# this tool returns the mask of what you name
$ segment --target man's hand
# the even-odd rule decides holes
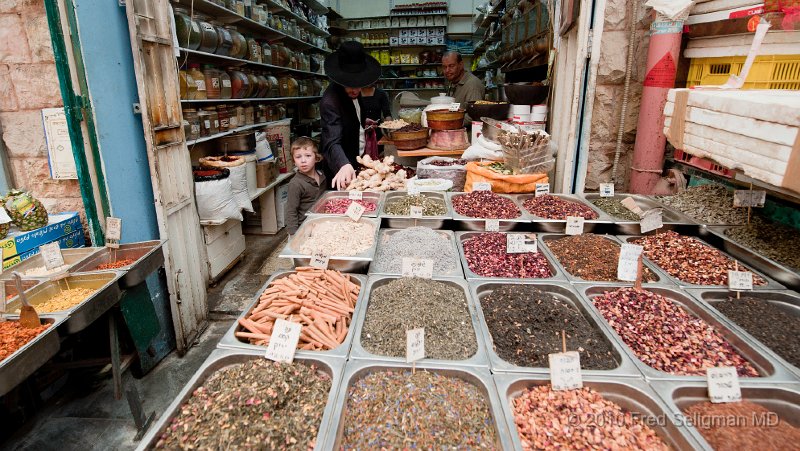
[[[356,176],[355,170],[351,164],[348,164],[340,168],[340,169],[337,173],[332,180],[332,187],[338,190],[344,190]]]

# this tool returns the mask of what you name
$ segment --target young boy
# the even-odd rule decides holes
[[[288,198],[285,209],[285,221],[289,235],[294,235],[305,218],[305,214],[322,195],[326,188],[326,178],[321,171],[316,170],[315,165],[322,160],[315,142],[307,137],[300,137],[291,144],[291,154],[298,173],[288,183]]]

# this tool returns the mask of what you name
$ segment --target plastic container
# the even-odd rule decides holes
[[[204,73],[199,69],[199,64],[193,63],[189,65],[190,70],[186,73],[193,79],[195,86],[194,94],[190,89],[188,96],[193,94],[194,98],[188,97],[192,100],[203,100],[207,99],[207,91],[205,77]]]
[[[219,99],[220,97],[221,83],[219,71],[210,64],[203,65],[203,73],[207,92],[206,93],[208,99]]]
[[[757,56],[749,72],[742,89],[772,89],[795,90],[800,89],[800,54],[793,55],[767,55]],[[720,85],[725,83],[731,74],[739,75],[745,60],[745,56],[708,58],[695,58],[690,60],[690,64],[686,87],[691,87],[699,85]]]
[[[219,115],[214,107],[210,107],[207,109],[209,116],[209,120],[211,124],[210,133],[212,135],[219,133]]]
[[[248,44],[246,39],[243,34],[238,31],[236,26],[232,25],[229,25],[224,28],[230,33],[232,41],[232,46],[230,50],[230,56],[233,58],[242,59],[246,58],[248,51]]]
[[[212,125],[210,113],[205,110],[201,109],[197,111],[198,120],[200,127],[200,132],[199,137],[205,137],[211,135]]]
[[[206,20],[204,16],[198,16],[197,23],[200,29],[201,36],[200,37],[200,44],[197,49],[202,52],[213,53],[215,52],[219,43],[219,36],[216,28]]]
[[[198,22],[192,19],[191,18],[188,10],[180,7],[174,7],[174,15],[177,39],[180,47],[196,50],[201,46],[201,31]]]
[[[221,104],[223,105],[217,105],[216,109],[218,117],[219,123],[219,132],[227,132],[230,128],[230,118],[227,105]]]

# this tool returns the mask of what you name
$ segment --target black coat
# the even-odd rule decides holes
[[[336,174],[340,168],[351,163],[356,170],[358,166],[356,158],[359,154],[359,127],[363,127],[365,120],[359,121],[353,102],[342,86],[332,82],[322,95],[320,102],[320,110],[322,130],[321,141],[321,152],[332,175]],[[359,95],[358,101],[363,113],[364,107]],[[362,113],[362,118],[367,117]]]

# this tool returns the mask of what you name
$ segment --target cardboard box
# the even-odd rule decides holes
[[[410,38],[406,37],[400,37],[399,40],[399,45],[403,46],[405,45],[409,45],[410,41],[409,43]]]
[[[288,201],[288,184],[283,184],[276,188],[275,194],[276,198],[276,220],[278,229],[285,227],[285,211],[286,205]]]
[[[83,228],[81,227],[72,232],[57,239],[61,248],[63,249],[70,248],[79,248],[85,246],[85,240]],[[40,246],[48,243],[41,243],[40,245],[27,251],[3,260],[3,271],[5,271],[12,267],[29,258],[40,253]]]
[[[82,226],[78,212],[65,212],[60,214],[49,215],[49,221],[48,225],[32,231],[26,232],[19,231],[12,227],[8,237],[0,241],[0,248],[2,248],[2,256],[4,260],[38,247],[49,242],[51,242],[62,236],[67,235],[77,230],[82,230]]]
[[[445,43],[445,38],[442,36],[438,37],[437,36],[437,40],[436,44],[439,45],[444,45]]]
[[[418,38],[419,37],[426,38],[428,37],[428,33],[426,29],[419,29],[417,33]]]
[[[444,37],[445,33],[445,29],[443,28],[438,28],[436,32],[436,36],[439,37]]]
[[[399,34],[399,38],[405,38],[409,37],[409,29],[400,29]]]
[[[420,30],[414,29],[409,29],[407,34],[409,38],[413,38],[418,36],[418,31]]]
[[[436,45],[436,44],[438,40],[436,37],[428,37],[426,42],[428,46],[429,45]]]
[[[397,37],[390,37],[390,46],[395,46],[399,45],[399,38]]]
[[[267,139],[273,154],[276,159],[280,173],[286,173],[291,172],[294,168],[293,160],[291,156],[290,147],[290,129],[291,119],[284,119],[275,124],[265,128],[264,130],[267,135]]]

